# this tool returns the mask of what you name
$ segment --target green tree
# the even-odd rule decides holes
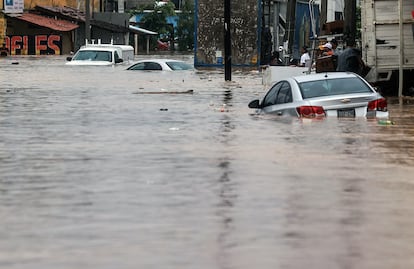
[[[175,16],[175,9],[174,11],[175,6],[171,1],[163,5],[157,5],[157,1],[153,3],[155,4],[151,7],[146,6],[142,6],[139,10],[132,11],[133,14],[144,14],[141,20],[140,25],[144,28],[153,31],[157,32],[161,38],[169,38],[173,37],[174,33],[174,29],[173,29],[172,25],[167,24],[167,16]],[[156,44],[157,37],[151,37],[152,44]],[[153,10],[148,13],[144,13],[144,11],[144,9],[148,9],[153,7]]]
[[[194,46],[194,0],[184,0],[181,6],[181,12],[177,14],[174,10],[175,6],[173,2],[169,2],[163,5],[157,5],[156,2],[152,5],[142,6],[137,9],[130,10],[130,15],[140,14],[144,14],[139,25],[146,29],[159,33],[159,38],[165,41],[169,41],[174,42],[174,37],[177,37],[178,43],[178,50],[183,51],[193,50]],[[167,23],[167,17],[177,15],[178,19],[177,27],[175,30],[172,25]],[[151,37],[152,47],[156,42],[158,37]],[[148,13],[144,13],[144,10],[153,10]]]
[[[178,14],[177,36],[178,40],[178,49],[181,51],[193,50],[194,46],[194,1],[190,0],[185,0],[182,6],[182,12]]]
[[[154,4],[154,8],[153,12],[147,13],[146,12],[141,21],[142,23],[144,28],[147,29],[158,32],[161,35],[169,34],[171,30],[171,28],[167,23],[167,17],[170,16],[175,16],[174,4],[171,2],[166,3],[168,4],[160,5]]]

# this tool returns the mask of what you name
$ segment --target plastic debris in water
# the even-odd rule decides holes
[[[227,108],[227,104],[222,104],[222,106],[216,110],[220,111],[218,112],[229,112],[229,109]]]
[[[213,104],[215,103],[210,102],[209,106],[212,106],[214,110],[214,111],[223,112],[229,112],[229,109],[227,108],[227,104],[222,104],[221,106],[214,107],[215,105]]]
[[[390,120],[379,120],[378,123],[380,125],[394,125],[394,122]]]

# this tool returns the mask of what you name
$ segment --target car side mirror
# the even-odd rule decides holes
[[[71,61],[72,59],[73,58],[69,56],[65,59],[68,61]]]
[[[123,59],[119,58],[115,60],[115,63],[122,63],[123,61]]]
[[[260,102],[257,98],[256,100],[251,101],[248,105],[249,108],[253,108],[256,109],[260,108]]]

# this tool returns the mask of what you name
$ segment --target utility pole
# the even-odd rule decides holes
[[[90,25],[90,0],[85,0],[85,39],[89,42],[91,40]]]
[[[327,21],[327,5],[328,0],[321,0],[321,4],[320,19],[320,26],[319,24],[321,30],[322,30],[324,25]]]
[[[292,54],[292,47],[294,39],[295,28],[296,10],[296,0],[290,0],[289,2],[288,0],[287,13],[287,30],[285,34],[284,40],[289,42],[288,43],[288,54]],[[289,59],[285,59],[288,61],[286,64],[289,64]]]
[[[280,27],[279,22],[280,6],[280,2],[277,1],[273,3],[274,24],[273,39],[273,46],[272,51],[280,50],[279,49],[280,42],[279,39]]]
[[[355,41],[356,35],[356,0],[345,0],[344,13],[344,35],[345,39],[351,39],[349,40]]]
[[[225,32],[224,37],[225,47],[224,45],[225,63],[225,81],[231,81],[231,33],[230,29],[231,9],[231,0],[224,0],[224,30]]]

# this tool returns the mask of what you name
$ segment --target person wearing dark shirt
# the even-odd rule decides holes
[[[338,45],[338,43],[336,39],[334,37],[330,42],[332,46],[332,49],[334,53],[334,55],[338,55],[337,49]]]
[[[362,54],[360,50],[354,47],[355,43],[353,40],[347,40],[346,44],[346,48],[342,53],[338,55],[336,72],[337,71],[346,71],[355,73],[361,75],[363,71],[364,67],[364,64],[362,60]]]
[[[272,54],[270,61],[270,65],[273,66],[282,65],[282,60],[281,62],[280,56],[278,51],[274,51]]]

